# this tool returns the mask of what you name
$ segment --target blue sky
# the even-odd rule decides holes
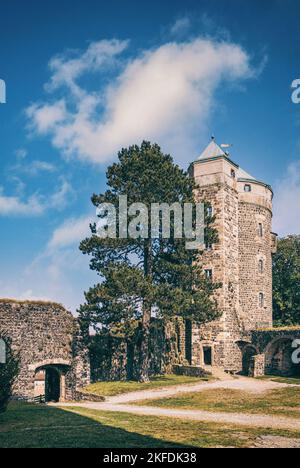
[[[104,191],[106,167],[116,158],[118,148],[147,139],[155,140],[184,167],[198,156],[213,133],[219,143],[232,143],[231,157],[247,171],[273,185],[276,193],[274,227],[281,235],[300,232],[300,106],[291,102],[291,82],[300,76],[299,44],[300,40],[299,20],[300,8],[298,0],[239,1],[235,0],[159,1],[144,2],[120,1],[65,0],[48,2],[12,0],[8,2],[0,1],[0,76],[7,84],[7,103],[0,106],[0,226],[1,230],[0,297],[52,299],[63,303],[74,312],[83,299],[83,291],[96,282],[98,278],[88,269],[88,260],[78,252],[78,243],[88,232],[88,224],[95,214],[90,202],[91,193]]]

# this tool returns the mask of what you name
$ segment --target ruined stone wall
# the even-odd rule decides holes
[[[106,334],[98,335],[91,338],[90,352],[91,360],[91,376],[93,382],[105,380],[117,381],[120,380],[130,380],[138,378],[139,348],[139,331],[137,330],[135,337],[129,342],[121,338],[112,337]],[[173,369],[173,365],[186,363],[185,356],[185,332],[184,323],[180,320],[165,324],[157,320],[153,320],[151,328],[150,348],[149,355],[150,362],[149,375],[156,375],[172,373]]]
[[[295,340],[300,340],[300,327],[283,327],[281,328],[277,328],[261,330],[254,330],[251,334],[251,341],[256,350],[256,355],[254,361],[258,370],[255,372],[265,374],[287,376],[296,375],[300,376],[300,364],[293,359],[294,352],[296,358],[300,358],[299,346],[296,342],[296,347],[292,346]]]
[[[78,323],[71,313],[58,304],[39,302],[18,302],[4,300],[0,302],[0,334],[5,333],[11,340],[13,350],[20,355],[20,372],[14,388],[14,397],[32,397],[34,393],[34,382],[36,369],[46,366],[52,366],[58,369],[63,376],[63,384],[65,388],[65,397],[70,400],[74,397],[76,390],[89,383],[90,378],[89,355],[81,340]]]

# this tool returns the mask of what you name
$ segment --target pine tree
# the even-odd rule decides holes
[[[184,239],[175,239],[172,219],[171,226],[171,235],[169,239],[151,238],[151,226],[140,226],[141,232],[138,238],[101,238],[96,235],[96,226],[91,226],[92,236],[81,243],[80,248],[83,253],[91,256],[90,268],[100,274],[101,282],[93,287],[85,294],[86,302],[80,309],[81,323],[87,328],[93,325],[96,330],[104,328],[112,333],[130,337],[139,323],[142,331],[140,349],[139,380],[146,383],[149,379],[149,342],[151,318],[152,314],[167,320],[178,316],[201,323],[215,319],[219,314],[213,292],[220,286],[203,276],[200,259],[200,252],[186,249]],[[145,141],[140,147],[132,146],[119,152],[119,162],[109,167],[107,174],[108,189],[105,193],[92,196],[92,203],[97,207],[104,203],[112,203],[118,209],[119,195],[128,196],[128,207],[133,203],[144,203],[150,212],[152,203],[166,203],[171,205],[175,202],[194,202],[195,182],[179,166],[175,165],[170,155],[163,154],[159,146]],[[214,219],[207,218],[206,241],[212,243],[217,241],[217,234],[210,226]],[[117,223],[117,230],[119,234],[121,224]],[[143,235],[146,228],[148,236]],[[129,221],[135,217],[129,217]]]

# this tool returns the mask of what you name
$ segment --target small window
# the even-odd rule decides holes
[[[206,242],[205,247],[206,251],[211,251],[213,247],[212,243],[208,242]]]
[[[231,172],[231,176],[234,180],[236,176],[236,174],[235,170],[233,170],[232,168]]]
[[[261,223],[259,223],[259,227],[258,228],[259,232],[259,236],[262,237],[263,237],[263,224]]]
[[[4,340],[2,339],[0,339],[0,364],[5,364],[6,362],[6,344]]]
[[[207,217],[212,217],[213,215],[213,208],[212,206],[208,206],[206,209],[206,213]]]
[[[264,306],[264,295],[265,294],[261,293],[259,295],[259,305],[262,309]]]
[[[211,366],[212,364],[212,348],[210,346],[207,346],[203,347],[203,357],[204,365]]]
[[[259,260],[259,273],[263,273],[264,271],[264,264],[263,260]]]
[[[212,280],[213,274],[213,273],[212,269],[207,269],[203,272],[205,272],[205,275],[207,279]]]
[[[249,193],[250,191],[251,193],[252,188],[250,184],[245,184],[244,189],[244,191]]]

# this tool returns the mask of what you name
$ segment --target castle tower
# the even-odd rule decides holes
[[[195,179],[199,187],[196,196],[197,200],[210,202],[215,220],[214,227],[218,230],[219,241],[216,245],[208,246],[202,258],[203,267],[208,277],[212,277],[213,281],[222,283],[222,287],[215,293],[223,317],[214,322],[199,326],[194,324],[192,334],[192,365],[214,365],[229,371],[241,371],[243,347],[247,344],[249,332],[258,328],[272,326],[272,254],[275,244],[275,235],[271,233],[273,192],[270,186],[257,180],[241,169],[213,139],[198,159],[190,166],[190,173]]]

